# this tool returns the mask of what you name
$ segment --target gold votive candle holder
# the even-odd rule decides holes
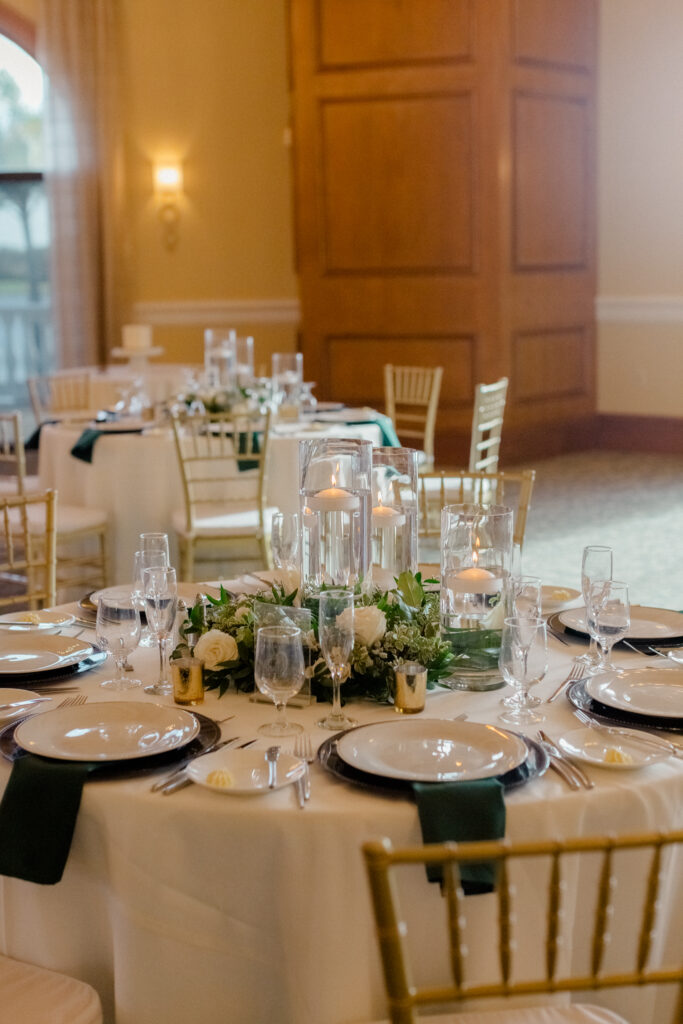
[[[395,666],[395,681],[394,704],[396,712],[404,714],[415,714],[424,710],[425,705],[427,678],[427,669],[419,663],[413,662],[403,662]]]
[[[174,701],[180,705],[196,705],[204,702],[204,663],[199,659],[192,657],[183,657],[175,659],[170,662]]]

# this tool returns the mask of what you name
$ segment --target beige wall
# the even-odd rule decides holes
[[[683,3],[679,0],[602,0],[599,111],[599,162],[598,407],[601,412],[683,417],[683,102]]]

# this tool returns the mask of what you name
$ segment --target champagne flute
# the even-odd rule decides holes
[[[278,512],[273,515],[271,523],[271,549],[274,567],[288,571],[297,571],[299,567],[299,517],[297,513],[288,513]]]
[[[320,646],[332,678],[333,688],[333,702],[331,712],[317,723],[319,727],[336,731],[350,728],[358,723],[343,712],[341,705],[340,686],[350,673],[350,659],[354,641],[354,593],[348,589],[337,588],[324,591],[320,593],[318,625]]]
[[[138,549],[149,554],[153,552],[158,552],[165,556],[165,564],[170,565],[170,558],[168,534],[163,532],[144,532],[139,535]]]
[[[156,566],[143,570],[143,586],[147,621],[157,641],[159,649],[159,676],[157,682],[145,687],[145,692],[158,696],[164,696],[172,693],[172,686],[168,678],[168,642],[173,634],[177,610],[177,585],[175,568]]]
[[[541,702],[529,694],[529,688],[544,679],[548,665],[546,622],[542,619],[533,619],[516,616],[504,619],[499,660],[499,667],[506,682],[515,688],[517,695],[517,702],[499,716],[502,721],[515,725],[525,725],[545,720],[545,716],[533,710]]]
[[[542,606],[542,582],[539,577],[531,576],[513,575],[507,578],[504,597],[505,601],[505,617],[518,617],[524,619],[537,620],[542,618],[541,610]],[[515,708],[519,703],[519,695],[517,691],[502,697],[500,702],[504,707]],[[537,697],[528,698],[536,705],[541,702]]]
[[[611,658],[612,646],[627,634],[630,624],[630,605],[627,584],[619,581],[608,580],[594,583],[590,586],[587,610],[587,620],[590,633],[596,640],[599,645],[599,661],[596,672],[610,671],[620,674],[622,670],[613,665]]]
[[[117,596],[109,597],[99,597],[96,621],[96,639],[99,646],[110,653],[114,658],[116,669],[115,676],[104,681],[99,685],[114,690],[130,689],[141,686],[141,679],[126,676],[125,666],[127,655],[133,651],[139,643],[141,627],[139,609],[133,599]]]
[[[598,545],[590,545],[583,548],[581,583],[586,614],[588,618],[588,606],[590,587],[594,582],[610,580],[613,573],[613,553],[610,547]],[[594,672],[599,662],[596,638],[591,635],[589,651],[575,660],[583,663],[589,672]]]
[[[168,553],[161,548],[153,547],[149,550],[136,551],[134,556],[133,583],[132,597],[141,611],[144,612],[145,606],[143,575],[146,568],[169,566]],[[146,624],[141,633],[140,645],[146,647],[154,646],[155,638]]]
[[[259,690],[272,698],[277,710],[277,720],[261,725],[257,732],[272,737],[284,737],[294,735],[303,731],[302,725],[288,721],[286,714],[286,702],[301,689],[304,679],[304,662],[301,630],[297,627],[276,625],[261,627],[256,635],[255,664],[254,668],[255,680]]]

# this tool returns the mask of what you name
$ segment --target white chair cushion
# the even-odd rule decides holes
[[[423,1016],[419,1017],[420,1024],[629,1024],[623,1017],[607,1009],[588,1004],[572,1004],[567,1006],[540,1006],[525,1008],[514,1008],[498,1010],[479,1011]],[[384,1019],[373,1024],[389,1024],[388,1020]]]
[[[0,476],[0,497],[15,496],[18,494],[17,476],[12,475]],[[26,494],[33,494],[38,493],[41,489],[39,485],[39,478],[36,476],[26,476],[24,479],[24,490]]]
[[[17,961],[0,954],[0,1002],[2,1019],[15,1024],[101,1024],[103,1017],[99,996],[93,988],[85,983],[56,972]]]
[[[194,536],[199,537],[219,534],[227,537],[248,534],[255,535],[259,527],[259,518],[257,509],[236,504],[228,507],[221,513],[214,507],[205,515],[195,517],[195,526],[191,535],[186,529],[186,513],[179,511],[174,513],[172,517],[173,526],[177,534],[184,537]],[[273,514],[278,509],[270,508],[265,511],[264,522],[269,522]]]
[[[107,525],[108,519],[106,511],[101,509],[82,506],[72,506],[60,503],[58,498],[57,503],[57,533],[63,535],[88,530]],[[44,510],[39,506],[29,507],[29,521],[31,533],[39,534],[44,532],[45,526]]]

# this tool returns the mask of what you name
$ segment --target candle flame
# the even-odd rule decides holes
[[[337,481],[335,473],[332,473],[330,479],[330,485],[332,488],[336,487]]]
[[[475,545],[472,554],[472,562],[475,567],[478,565],[479,557],[479,553],[478,549],[480,545],[480,541],[479,537],[475,537]]]
[[[382,501],[381,492],[378,492],[377,501],[377,507],[382,507]]]

